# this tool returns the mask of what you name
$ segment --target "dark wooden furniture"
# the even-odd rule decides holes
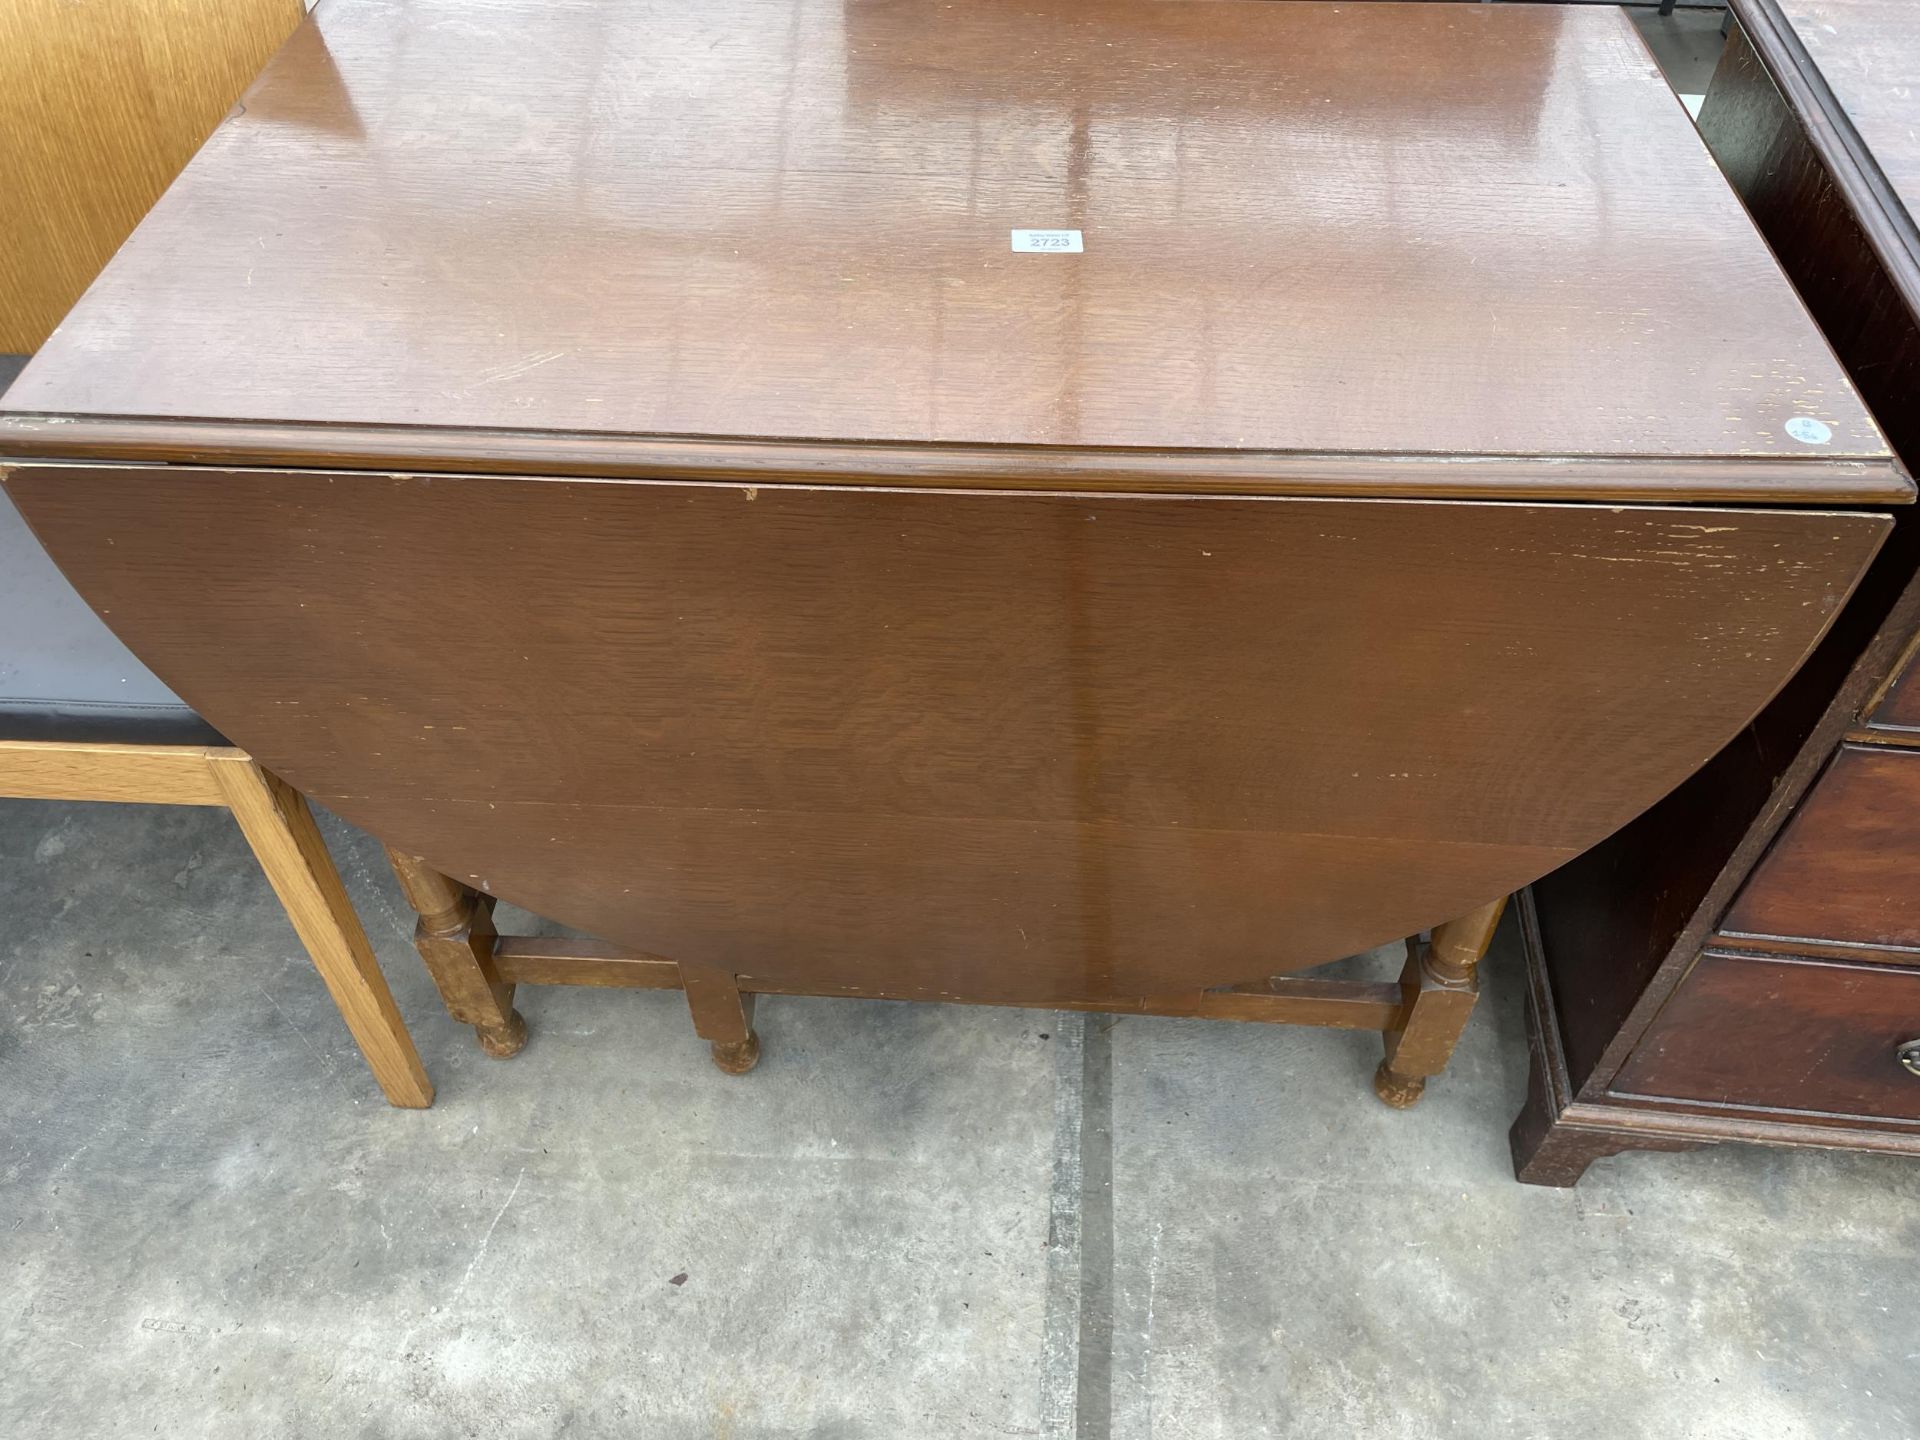
[[[8,396],[9,488],[92,603],[184,696],[295,783],[391,842],[447,1003],[498,1054],[523,1042],[514,987],[538,982],[681,988],[725,1069],[753,1063],[755,994],[861,995],[1301,1022],[1381,1031],[1381,1095],[1408,1104],[1453,1048],[1504,896],[1631,819],[1735,735],[1817,642],[1913,490],[1618,11],[1537,7],[885,0],[814,9],[756,0],[641,11],[508,0],[328,0],[155,211]],[[1433,926],[1397,985],[1294,974]],[[591,943],[494,935],[493,895],[604,938]],[[1021,253],[1013,231],[1075,229],[1080,251]]]
[[[431,1085],[305,799],[228,742],[130,655],[58,573],[5,497],[0,497],[0,797],[225,807],[232,813],[390,1103],[415,1109],[432,1103]]]
[[[1748,1140],[1920,1153],[1920,663],[1920,526],[1905,516],[1839,621],[1794,681],[1736,742],[1645,818],[1535,886],[1526,931],[1530,951],[1533,1088],[1512,1135],[1517,1173],[1536,1183],[1573,1184],[1593,1158],[1625,1149]],[[1920,11],[1897,0],[1734,0],[1739,23],[1701,110],[1700,129],[1902,455],[1920,461],[1920,137],[1911,80],[1920,70]]]

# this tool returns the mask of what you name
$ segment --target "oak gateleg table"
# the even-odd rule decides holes
[[[681,988],[722,1069],[755,1063],[755,995],[874,996],[1345,1026],[1384,1034],[1380,1095],[1410,1104],[1453,1050],[1503,898],[1645,811],[1747,723],[1818,640],[1913,490],[1624,18],[1609,7],[1011,0],[730,0],[668,13],[522,0],[324,0],[15,385],[0,424],[9,491],[77,588],[168,685],[278,775],[389,843],[444,998],[496,1055],[525,1043],[515,988],[546,983]],[[1301,972],[1412,936],[1399,982],[1338,981]],[[496,896],[602,939],[496,936]]]

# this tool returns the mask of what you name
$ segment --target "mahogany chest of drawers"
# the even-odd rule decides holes
[[[1844,614],[1805,667],[1738,740],[1646,816],[1536,885],[1522,911],[1529,954],[1533,1089],[1512,1136],[1517,1174],[1537,1183],[1572,1184],[1597,1155],[1738,1139],[1920,1153],[1920,578],[1920,527],[1904,516]],[[1920,71],[1920,13],[1902,0],[1734,0],[1740,22],[1700,111],[1700,129],[1903,457],[1920,461],[1920,180],[1910,76]]]

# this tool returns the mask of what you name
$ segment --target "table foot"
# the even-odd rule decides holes
[[[496,939],[490,898],[434,870],[419,858],[388,847],[389,858],[410,904],[419,917],[414,940],[453,1019],[473,1026],[482,1050],[491,1057],[508,1058],[524,1047],[527,1039],[527,1025],[513,1005],[514,985],[502,980],[493,954]]]
[[[518,1054],[525,1046],[529,1037],[528,1027],[522,1015],[515,1009],[510,1009],[506,1024],[497,1026],[481,1025],[475,1027],[476,1036],[483,1052],[493,1059],[506,1059]]]
[[[1375,1077],[1375,1090],[1390,1107],[1405,1108],[1418,1101],[1428,1079],[1444,1070],[1478,998],[1477,968],[1491,942],[1507,900],[1504,896],[1463,917],[1434,927],[1429,944],[1409,939],[1401,982],[1403,1002],[1395,1025],[1385,1033],[1383,1061]]]
[[[728,969],[684,962],[680,966],[681,980],[697,1034],[710,1042],[713,1061],[723,1072],[736,1075],[748,1073],[759,1061],[761,1044],[753,1025],[755,996],[740,989],[736,978]]]
[[[713,1041],[710,1048],[714,1064],[725,1073],[732,1075],[743,1075],[755,1068],[761,1058],[761,1047],[757,1032],[750,1030],[744,1042]]]
[[[1396,1073],[1384,1059],[1376,1070],[1373,1082],[1376,1093],[1385,1104],[1396,1109],[1407,1109],[1417,1103],[1424,1093],[1427,1081],[1425,1076],[1407,1076]]]

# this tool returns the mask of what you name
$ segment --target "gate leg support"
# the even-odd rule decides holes
[[[1401,985],[1405,999],[1399,1025],[1385,1034],[1385,1055],[1374,1077],[1375,1091],[1388,1106],[1405,1109],[1420,1099],[1429,1077],[1443,1072],[1478,998],[1477,966],[1489,947],[1507,900],[1503,897],[1463,917],[1437,926],[1427,947],[1411,939]]]
[[[456,1020],[473,1026],[483,1052],[495,1058],[510,1058],[526,1045],[528,1034],[525,1021],[513,1006],[514,985],[500,980],[493,956],[495,933],[489,904],[474,890],[430,868],[421,859],[389,848],[388,855],[409,901],[419,916],[414,942],[437,985],[448,1010]]]
[[[755,995],[741,992],[733,975],[719,968],[682,963],[679,970],[697,1035],[710,1042],[713,1061],[725,1073],[739,1075],[749,1072],[760,1060],[760,1042],[753,1025]]]

